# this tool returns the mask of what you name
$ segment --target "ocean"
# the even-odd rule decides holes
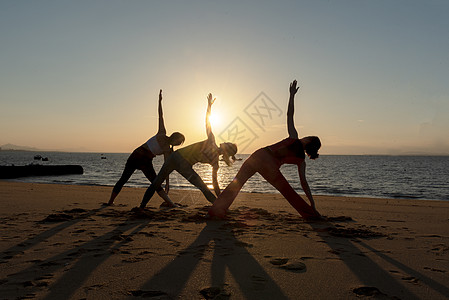
[[[449,201],[449,156],[380,156],[350,155],[320,155],[319,160],[307,160],[307,168],[306,175],[313,194],[318,195],[347,196],[358,196],[378,198],[389,198],[439,200]],[[50,183],[63,184],[113,186],[120,177],[129,153],[86,153],[52,152],[0,151],[0,165],[55,164],[77,164],[84,167],[84,175],[77,175],[26,177],[7,180],[17,182]],[[235,175],[248,155],[236,155],[242,159],[230,167],[221,162],[218,176],[221,189],[225,188]],[[260,176],[256,174],[243,186],[243,191],[255,193],[279,193]],[[303,194],[300,184],[297,167],[292,165],[283,165],[281,171],[298,193]],[[174,189],[196,189],[175,171],[170,177],[170,187]],[[138,169],[125,186],[134,187],[149,187],[149,182]],[[194,168],[207,184],[212,188],[211,171],[210,165],[202,164],[196,164]],[[157,172],[163,163],[163,158],[159,156],[152,161]],[[47,161],[34,160],[34,156],[38,154],[49,159]]]

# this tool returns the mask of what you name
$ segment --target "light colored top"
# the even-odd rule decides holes
[[[202,163],[207,163],[218,169],[219,153],[218,148],[215,143],[208,140],[204,140],[204,141],[193,144],[177,150],[175,151],[183,155],[181,156],[192,165],[193,165],[199,162]]]
[[[155,135],[146,142],[146,144],[150,150],[154,155],[162,155],[164,152],[162,148],[157,140],[157,136]]]

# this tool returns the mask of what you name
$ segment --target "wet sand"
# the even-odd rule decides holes
[[[124,188],[113,206],[102,206],[109,198],[111,187],[76,186],[20,183],[0,181],[0,299],[267,299],[447,299],[449,295],[449,202],[389,199],[378,199],[316,196],[317,207],[327,220],[318,222],[305,222],[279,194],[241,193],[232,206],[228,220],[209,220],[204,217],[210,205],[198,191],[171,190],[170,197],[184,207],[173,209],[158,208],[162,201],[157,195],[151,200],[145,215],[132,213],[131,209],[140,202],[144,189]]]

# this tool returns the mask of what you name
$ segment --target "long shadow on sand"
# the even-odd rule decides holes
[[[398,277],[394,277],[391,273],[384,269],[373,260],[366,255],[373,254],[381,258],[399,269],[408,276],[418,279],[430,288],[444,296],[449,295],[449,288],[435,281],[423,274],[390,257],[381,251],[374,248],[365,243],[363,239],[376,238],[375,234],[369,230],[360,230],[352,228],[344,229],[337,227],[332,222],[318,222],[310,224],[313,229],[330,248],[332,253],[336,254],[346,265],[351,271],[364,285],[357,291],[353,291],[359,296],[373,296],[384,299],[421,299],[405,286],[403,280]],[[402,291],[401,295],[393,295],[388,293],[388,290],[395,291]],[[361,246],[367,251],[361,251]]]
[[[2,297],[22,299],[27,298],[33,298],[44,289],[50,288],[48,293],[43,299],[69,299],[77,289],[79,289],[87,279],[95,270],[99,266],[122,247],[131,241],[133,236],[147,226],[149,220],[129,220],[125,214],[119,212],[124,222],[122,222],[113,229],[102,235],[86,242],[81,242],[68,250],[62,252],[44,260],[37,260],[29,267],[16,273],[7,275],[8,282],[2,285],[3,293]],[[84,217],[78,220],[67,221],[46,232],[39,234],[36,242],[55,234],[85,219]],[[64,274],[53,282],[53,278],[59,271]],[[85,215],[92,216],[101,209],[95,209]]]
[[[449,287],[439,283],[420,272],[419,272],[400,262],[379,251],[368,245],[362,241],[359,241],[359,244],[370,252],[375,254],[382,259],[399,269],[403,272],[409,276],[404,278],[416,279],[430,288],[441,294],[443,297],[447,297],[449,294]]]
[[[265,226],[276,226],[277,230],[297,231],[303,234],[305,229],[316,233],[317,237],[329,247],[329,252],[335,254],[361,282],[361,286],[353,288],[354,297],[373,297],[381,299],[417,299],[421,298],[406,286],[412,283],[406,278],[416,278],[422,284],[445,297],[449,294],[449,288],[386,254],[384,250],[378,250],[370,246],[364,240],[387,237],[360,224],[347,217],[328,217],[326,221],[306,223],[300,218],[282,214],[272,214],[262,210],[250,209]],[[149,295],[153,292],[160,292],[161,287],[169,286],[169,290],[160,294],[175,298],[180,296],[183,290],[190,280],[195,281],[194,272],[197,267],[205,257],[207,252],[214,252],[210,268],[211,289],[205,292],[212,290],[226,298],[230,293],[226,290],[227,285],[225,273],[228,270],[238,285],[243,296],[248,299],[287,299],[286,295],[252,255],[246,249],[248,245],[236,238],[232,226],[236,220],[230,222],[222,221],[209,221],[195,240],[185,249],[179,252],[176,258],[146,282],[135,294],[142,296]],[[375,261],[375,257],[382,259],[398,269],[401,274],[395,274],[386,269]],[[248,232],[253,229],[239,228],[239,232]]]
[[[82,256],[75,264],[71,266],[70,270],[64,273],[56,282],[51,285],[50,293],[44,299],[69,299],[74,292],[79,289],[91,274],[104,262],[112,255],[131,241],[133,236],[146,228],[148,221],[142,220],[135,222],[127,222],[98,238],[81,245],[67,253],[63,253],[59,256],[65,256],[81,252]],[[94,252],[92,255],[85,254],[85,250]]]
[[[5,263],[9,260],[29,249],[34,247],[66,229],[73,226],[82,221],[97,213],[103,209],[101,206],[100,208],[89,211],[82,209],[77,209],[67,210],[61,213],[48,215],[48,217],[40,222],[38,223],[45,223],[49,224],[63,221],[63,222],[41,233],[29,238],[26,240],[14,246],[7,249],[2,252],[3,255],[0,259],[0,264]],[[75,213],[76,217],[73,217]]]
[[[206,225],[196,239],[186,248],[178,253],[177,257],[151,278],[146,283],[142,285],[140,290],[132,292],[142,295],[158,291],[169,282],[169,291],[163,291],[168,298],[178,298],[189,280],[192,276],[195,269],[201,262],[205,255],[206,251],[213,251],[213,257],[211,265],[211,286],[200,291],[206,299],[211,299],[218,296],[218,299],[227,299],[232,296],[227,288],[228,284],[226,282],[225,275],[226,269],[230,272],[245,298],[250,299],[288,299],[281,289],[276,283],[266,272],[256,259],[250,254],[246,248],[249,245],[237,239],[233,231],[228,222],[218,221],[207,221]]]
[[[372,238],[385,238],[346,217],[338,218],[330,218],[326,221],[306,224],[301,218],[284,213],[271,213],[258,209],[246,209],[261,225],[256,228],[241,226],[239,219],[233,218],[229,221],[207,221],[203,218],[197,218],[200,214],[193,212],[170,211],[165,213],[174,222],[198,222],[206,224],[200,233],[189,246],[178,252],[177,256],[157,273],[150,278],[137,290],[129,291],[128,295],[139,297],[179,298],[190,280],[197,281],[195,270],[210,264],[207,275],[200,278],[210,280],[203,284],[211,286],[200,291],[206,299],[218,295],[221,299],[234,298],[232,283],[236,283],[243,297],[249,299],[288,299],[283,291],[248,250],[250,245],[237,238],[236,234],[243,234],[261,230],[264,226],[271,232],[286,231],[301,234],[314,233],[314,242],[323,242],[329,247],[329,251],[337,256],[360,281],[362,285],[358,291],[354,291],[356,297],[372,296],[384,299],[420,299],[408,286],[403,277],[417,278],[421,284],[445,297],[449,294],[449,288],[370,245],[364,240]],[[88,242],[77,241],[70,248],[44,260],[35,261],[28,267],[16,273],[7,275],[7,281],[1,281],[2,297],[33,297],[49,291],[43,299],[68,299],[81,287],[96,269],[112,255],[132,241],[132,237],[148,226],[154,219],[133,219],[130,214],[121,211],[101,212],[98,210],[73,212],[81,214],[72,220],[68,220],[7,250],[11,257],[2,257],[7,261],[17,253],[43,242],[50,237],[91,216],[111,218],[118,222],[113,228],[100,236],[89,237]],[[376,257],[385,261],[401,271],[403,275],[398,277],[375,262]],[[228,282],[230,274],[233,282]],[[161,220],[168,220],[165,215]]]

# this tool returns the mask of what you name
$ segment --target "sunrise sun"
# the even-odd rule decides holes
[[[220,125],[222,120],[221,121],[221,117],[219,113],[215,112],[211,112],[211,114],[209,118],[210,122],[212,127],[216,127]]]

